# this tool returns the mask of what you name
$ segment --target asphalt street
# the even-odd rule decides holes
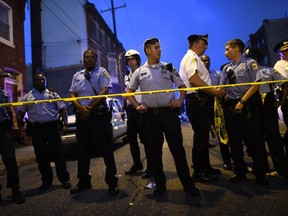
[[[288,193],[288,180],[276,174],[267,176],[270,184],[265,187],[260,186],[255,183],[255,179],[253,175],[249,173],[246,181],[235,184],[229,182],[228,179],[232,172],[223,169],[221,155],[220,157],[219,145],[210,149],[211,164],[216,168],[220,168],[222,173],[219,177],[219,181],[211,183],[196,183],[196,185],[201,191],[201,198],[190,197],[184,193],[176,172],[173,160],[166,143],[163,145],[163,163],[167,181],[167,195],[156,199],[152,196],[153,190],[144,188],[148,181],[141,178],[142,172],[135,176],[127,176],[123,173],[131,166],[132,161],[128,144],[122,144],[120,139],[115,145],[115,156],[118,172],[120,193],[116,196],[112,197],[107,194],[107,186],[104,180],[104,176],[105,172],[103,159],[99,157],[93,158],[91,162],[92,188],[79,194],[71,196],[68,190],[64,190],[55,175],[54,178],[53,187],[44,193],[39,193],[37,189],[40,185],[41,181],[37,165],[33,159],[28,163],[24,163],[19,167],[21,184],[21,189],[26,197],[26,203],[18,205],[11,202],[11,197],[10,190],[3,188],[2,193],[3,201],[0,205],[0,215],[6,216],[15,215],[34,215],[38,216],[55,215],[79,215],[83,216],[90,215],[153,215],[157,216],[168,215],[174,216],[183,215],[276,215],[287,215],[288,209],[287,201]],[[190,167],[191,163],[192,137],[193,133],[190,124],[182,122],[182,130],[187,159]],[[77,183],[77,161],[73,158],[69,158],[67,164],[73,186]],[[6,186],[6,177],[4,174],[0,179],[3,186]],[[146,161],[144,155],[143,147],[141,144],[141,152],[144,164],[146,166]],[[217,143],[217,140],[211,140],[211,142]],[[247,156],[246,161],[251,162]],[[191,175],[194,170],[190,168]]]

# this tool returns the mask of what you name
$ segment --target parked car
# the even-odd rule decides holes
[[[283,119],[283,115],[280,106],[278,109],[279,123],[279,127],[281,136],[284,137],[284,136],[286,132],[287,128],[285,124]]]
[[[111,122],[113,127],[113,140],[115,140],[121,137],[126,135],[127,132],[127,128],[126,119],[123,120],[121,117],[121,103],[119,99],[115,98],[108,98],[106,99],[108,107],[112,107],[112,118]],[[62,136],[62,142],[63,144],[68,143],[76,143],[76,137],[75,133],[76,129],[76,125],[75,120],[76,122],[75,111],[74,107],[71,102],[67,107],[68,117],[68,130],[67,134]]]

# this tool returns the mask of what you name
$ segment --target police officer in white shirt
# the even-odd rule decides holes
[[[196,181],[204,182],[217,180],[217,177],[212,175],[221,173],[219,169],[215,169],[211,167],[209,157],[209,142],[210,120],[210,111],[211,103],[213,103],[213,98],[211,95],[218,97],[226,96],[226,92],[222,89],[209,88],[211,89],[205,89],[198,91],[188,91],[186,97],[186,112],[192,126],[194,133],[193,141],[192,158],[193,166],[194,170],[193,177]],[[181,61],[179,73],[187,87],[202,87],[211,85],[211,80],[207,69],[199,57],[203,55],[208,46],[208,35],[199,35],[193,34],[188,37],[189,49]]]

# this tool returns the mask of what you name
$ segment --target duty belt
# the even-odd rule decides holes
[[[189,98],[187,99],[192,98],[200,98],[201,97],[198,93],[194,92],[196,93],[191,93],[186,95],[186,98]]]
[[[153,107],[151,108],[147,108],[147,112],[149,113],[153,113],[155,115],[160,114],[158,113],[170,112],[173,110],[169,107]]]
[[[58,121],[54,121],[39,123],[41,122],[35,121],[37,122],[29,122],[29,125],[30,123],[32,127],[36,127],[41,126],[39,127],[43,126],[56,125],[58,124]]]

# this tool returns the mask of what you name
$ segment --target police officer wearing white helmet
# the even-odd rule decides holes
[[[125,108],[127,115],[127,135],[130,147],[130,149],[133,161],[133,166],[124,173],[127,175],[133,175],[144,168],[143,167],[141,160],[140,150],[137,137],[139,134],[139,140],[143,143],[145,147],[145,151],[147,162],[147,168],[142,176],[143,179],[148,178],[152,176],[151,160],[149,156],[149,151],[145,141],[144,128],[144,123],[143,114],[139,113],[125,97],[123,100],[122,112]],[[125,86],[127,87],[133,74],[136,69],[140,67],[141,62],[140,53],[137,51],[132,49],[125,52],[125,63],[131,70],[126,73],[125,80]],[[135,97],[138,103],[141,103],[141,95],[136,95]],[[137,91],[141,91],[138,88]]]

